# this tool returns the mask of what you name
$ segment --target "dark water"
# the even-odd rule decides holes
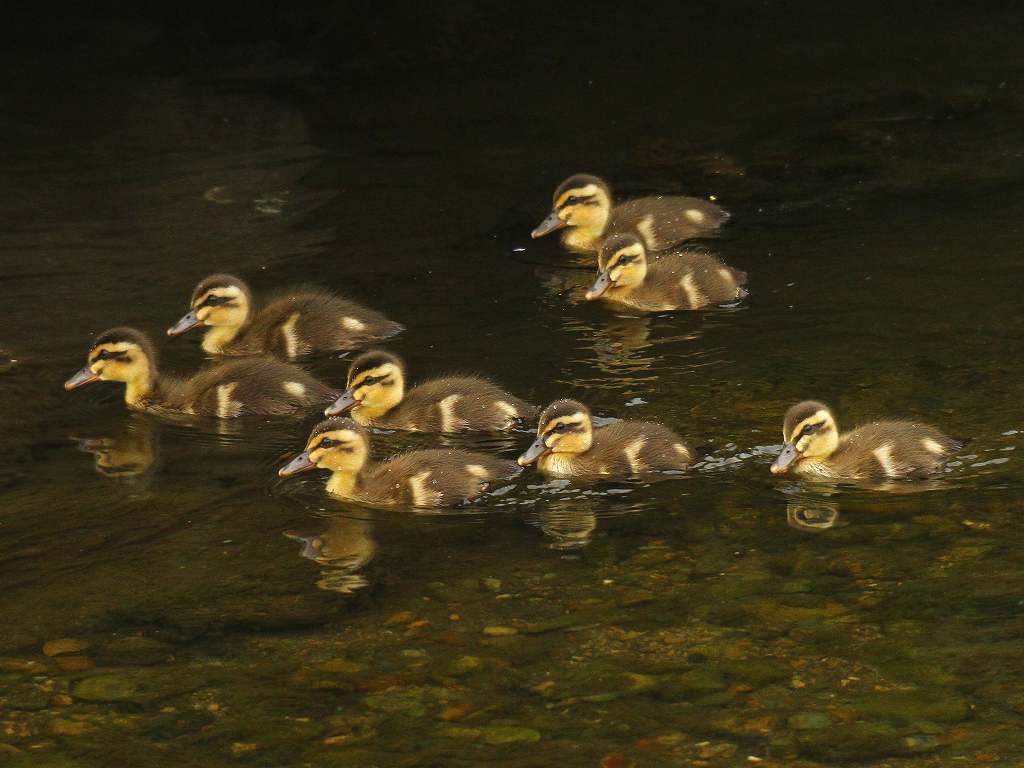
[[[40,90],[27,78],[6,83],[0,150],[0,417],[0,764],[47,766],[140,765],[875,765],[1019,765],[1024,759],[1024,475],[1019,460],[1024,340],[1019,269],[1024,209],[1024,109],[1014,16],[916,18],[919,34],[894,52],[886,32],[855,41],[833,26],[825,42],[810,27],[783,48],[748,18],[718,45],[692,34],[650,41],[651,57],[610,56],[552,76],[539,64],[512,74],[326,93],[301,78],[107,76]],[[482,372],[536,403],[572,395],[602,415],[660,420],[713,452],[685,478],[582,488],[526,475],[477,506],[439,515],[368,511],[329,500],[318,477],[282,483],[273,472],[317,419],[182,426],[127,412],[113,386],[62,392],[96,331],[127,322],[155,335],[166,370],[191,371],[203,361],[196,339],[163,340],[197,280],[211,271],[239,272],[260,292],[298,281],[327,285],[384,311],[409,327],[392,345],[418,378],[448,371]],[[559,179],[581,169],[605,174],[624,195],[654,191],[715,195],[735,216],[714,249],[750,277],[751,297],[735,308],[673,316],[620,317],[581,301],[594,266],[529,236]],[[907,493],[813,487],[769,475],[786,407],[809,396],[833,403],[844,425],[882,416],[922,418],[971,441],[942,481]],[[502,438],[376,437],[378,453],[444,442],[516,455],[530,437]],[[345,360],[312,362],[326,380],[343,380]]]

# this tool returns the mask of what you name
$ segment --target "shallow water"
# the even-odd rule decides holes
[[[1005,81],[1017,40],[986,18],[974,21],[992,47],[964,44],[956,77],[913,68],[880,75],[858,51],[856,73],[836,82],[852,49],[806,46],[816,57],[784,79],[800,41],[761,68],[739,63],[731,49],[705,52],[717,80],[692,82],[691,101],[608,116],[610,103],[653,103],[678,89],[671,68],[653,73],[627,61],[583,68],[572,108],[587,130],[565,131],[566,88],[538,70],[425,91],[413,87],[312,99],[306,82],[111,76],[53,94],[10,83],[0,147],[0,277],[5,293],[0,358],[0,616],[0,759],[15,765],[107,765],[113,752],[127,764],[366,765],[1015,765],[1024,759],[1024,559],[1021,389],[1024,343],[1018,271],[1024,175],[1020,93]],[[302,445],[314,418],[183,425],[127,412],[112,385],[62,392],[96,331],[127,322],[154,335],[166,370],[189,371],[203,362],[197,338],[163,339],[198,279],[212,271],[239,272],[260,292],[298,281],[333,287],[386,312],[409,328],[388,346],[407,358],[414,379],[448,371],[480,371],[536,403],[572,395],[603,416],[662,420],[711,454],[682,478],[581,487],[526,473],[479,504],[435,515],[367,510],[329,500],[317,475],[281,482],[275,468]],[[625,193],[685,191],[718,197],[734,219],[712,247],[750,276],[751,296],[734,307],[683,315],[623,317],[581,300],[594,267],[527,233],[544,215],[554,183],[575,170],[600,171]],[[883,416],[919,417],[971,441],[941,481],[900,492],[805,485],[769,475],[785,408],[807,396],[831,402],[845,425]],[[444,443],[516,455],[531,437],[374,436],[377,453]],[[347,362],[327,357],[310,363],[325,379],[341,382]],[[739,37],[767,45],[752,28]]]

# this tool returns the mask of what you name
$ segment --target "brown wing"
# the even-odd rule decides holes
[[[843,435],[839,447],[830,460],[844,476],[878,482],[896,479],[919,479],[935,475],[949,458],[961,445],[929,425],[903,421],[888,421],[863,425]]]
[[[381,313],[343,297],[324,291],[307,290],[282,295],[271,301],[257,313],[253,321],[236,342],[239,346],[266,351],[284,360],[314,353],[354,349],[396,334],[403,329],[401,325],[390,320]]]
[[[705,249],[690,248],[666,253],[650,263],[646,282],[672,290],[682,306],[694,309],[709,305],[727,303],[747,294],[741,287],[746,281],[746,274],[733,269],[720,260],[717,256]]]
[[[678,196],[642,197],[624,202],[613,208],[605,236],[623,232],[635,233],[641,236],[649,250],[662,250],[689,239],[713,235],[730,217],[725,210],[713,203],[699,198]]]
[[[683,470],[692,462],[695,453],[675,432],[659,424],[633,421],[614,422],[595,431],[592,448],[585,454],[588,461],[608,470],[605,474],[624,476],[671,470]]]
[[[367,496],[379,503],[423,508],[453,506],[481,495],[496,482],[517,475],[521,469],[513,462],[500,459],[484,454],[454,450],[430,449],[400,454],[372,468],[366,487]]]
[[[201,372],[183,384],[182,399],[191,404],[197,414],[223,417],[223,418],[246,415],[288,415],[305,411],[328,402],[339,394],[301,368],[266,356],[255,356],[217,364]]]
[[[448,376],[426,381],[410,390],[399,405],[387,415],[387,422],[401,428],[414,428],[420,431],[462,431],[466,430],[497,431],[507,430],[524,420],[534,420],[539,412],[538,408],[508,393],[489,380],[470,376]]]

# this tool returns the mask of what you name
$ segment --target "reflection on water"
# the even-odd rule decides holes
[[[130,414],[125,423],[118,428],[118,432],[109,436],[84,437],[72,435],[68,437],[84,452],[92,454],[96,473],[114,479],[137,479],[150,471],[157,459],[157,434],[150,416],[142,414]]]
[[[320,525],[310,526],[311,530],[301,532],[285,531],[284,536],[301,544],[300,555],[322,566],[320,579],[316,583],[319,588],[340,593],[350,594],[366,586],[368,582],[361,572],[364,567],[373,560],[377,550],[377,545],[374,539],[370,520],[336,515],[317,521]]]
[[[815,532],[827,530],[836,525],[840,516],[838,504],[821,501],[802,503],[794,501],[787,503],[786,510],[787,522],[790,527],[797,530]]]

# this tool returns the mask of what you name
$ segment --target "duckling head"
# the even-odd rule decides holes
[[[814,401],[805,401],[790,408],[785,415],[783,430],[784,448],[771,466],[771,472],[778,475],[787,473],[794,464],[804,460],[825,460],[834,453],[839,443],[838,429],[834,416],[827,405]]]
[[[93,342],[87,355],[87,364],[64,383],[64,388],[69,391],[99,381],[116,381],[126,383],[125,401],[130,405],[136,405],[153,391],[157,376],[157,356],[150,340],[140,331],[125,327],[118,327],[102,332]]]
[[[279,470],[278,476],[287,477],[319,468],[346,475],[357,475],[366,463],[369,453],[369,437],[365,429],[349,418],[333,418],[321,422],[314,427],[307,441],[304,451]]]
[[[552,211],[531,233],[531,237],[535,239],[557,230],[569,227],[577,228],[591,240],[601,236],[606,226],[612,205],[611,191],[603,180],[595,176],[584,174],[578,174],[568,178],[556,188],[553,198]]]
[[[536,440],[516,461],[522,466],[526,466],[549,454],[580,454],[590,449],[593,438],[593,429],[590,411],[585,405],[576,401],[564,399],[556,401],[547,407],[540,416]]]
[[[642,284],[647,274],[647,261],[645,245],[638,238],[630,234],[612,236],[603,244],[598,257],[598,275],[593,285],[587,292],[585,296],[587,300],[597,300],[610,288],[630,288]]]
[[[365,423],[379,417],[400,403],[404,395],[404,381],[405,367],[403,361],[395,355],[381,350],[373,350],[356,357],[350,365],[345,392],[324,411],[326,416],[342,415],[351,412],[352,418],[361,423]]]
[[[250,320],[253,304],[251,292],[243,281],[231,275],[219,274],[207,277],[198,284],[192,294],[189,312],[166,331],[168,336],[178,336],[200,325],[214,328],[204,339],[203,346],[206,351],[216,353],[237,334],[238,330]]]

